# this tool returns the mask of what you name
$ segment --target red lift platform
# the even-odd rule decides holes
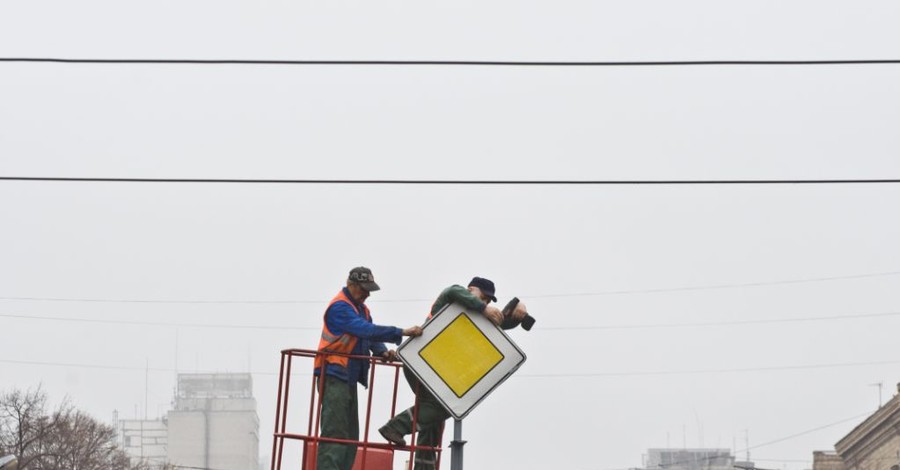
[[[418,402],[413,412],[413,432],[409,446],[395,446],[389,443],[369,441],[373,398],[376,387],[376,369],[391,368],[393,377],[390,417],[395,416],[400,373],[402,362],[388,362],[378,357],[341,354],[330,352],[326,354],[364,360],[370,363],[364,420],[360,427],[361,441],[330,438],[320,436],[321,400],[313,365],[314,358],[321,353],[314,350],[296,349],[286,349],[281,352],[281,357],[271,464],[271,470],[281,470],[284,463],[285,468],[296,469],[298,464],[301,470],[316,470],[316,456],[319,443],[324,442],[351,444],[358,447],[353,470],[393,470],[393,458],[396,451],[409,453],[408,470],[412,470],[415,450],[432,450],[436,452],[436,470],[440,470],[441,447],[416,446],[416,426],[418,411]],[[300,358],[303,365],[301,369],[304,380],[308,371],[310,382],[308,416],[305,434],[288,427],[288,410],[291,393],[292,368],[295,358]],[[300,451],[299,456],[291,451],[285,457],[285,445],[289,442],[296,442]],[[363,398],[360,394],[360,405]]]

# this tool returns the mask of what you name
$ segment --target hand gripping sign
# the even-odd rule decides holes
[[[398,348],[398,354],[406,366],[439,401],[455,419],[461,420],[477,405],[517,370],[526,361],[526,356],[506,334],[481,313],[465,309],[457,304],[450,304],[433,316],[423,327],[423,335],[409,339]]]

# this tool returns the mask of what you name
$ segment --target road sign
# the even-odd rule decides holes
[[[462,419],[478,404],[522,365],[526,359],[525,355],[508,336],[481,313],[465,309],[457,304],[450,304],[433,316],[423,327],[423,336],[409,339],[398,348],[398,353],[407,368],[413,372],[427,389],[437,398],[455,419]]]

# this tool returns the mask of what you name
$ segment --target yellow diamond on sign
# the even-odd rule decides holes
[[[503,360],[504,356],[488,339],[482,331],[465,315],[459,315],[428,344],[420,350],[419,354],[438,376],[460,398]]]

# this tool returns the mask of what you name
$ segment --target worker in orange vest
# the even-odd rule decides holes
[[[318,386],[322,407],[320,436],[359,441],[357,382],[367,388],[369,361],[361,359],[353,359],[328,353],[350,354],[356,356],[379,356],[387,360],[396,359],[396,351],[387,349],[383,342],[400,343],[403,336],[420,336],[423,328],[415,326],[404,329],[373,324],[369,307],[364,303],[372,291],[380,290],[370,269],[365,267],[356,267],[350,271],[346,285],[330,302],[325,312],[322,332],[315,363],[315,373],[318,377]],[[316,468],[320,470],[351,470],[358,446],[351,444],[323,443],[319,444]]]

